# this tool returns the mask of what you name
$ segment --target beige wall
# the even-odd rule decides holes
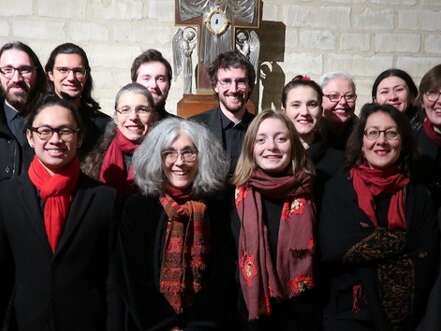
[[[277,105],[281,86],[295,74],[306,73],[315,78],[328,71],[343,70],[353,74],[357,84],[360,104],[369,100],[371,85],[376,75],[383,70],[392,67],[399,67],[412,74],[417,83],[427,69],[441,62],[441,0],[263,0],[262,53],[266,66],[266,81],[259,85],[259,106]],[[91,62],[95,84],[94,94],[108,114],[112,111],[113,98],[117,90],[130,79],[129,70],[132,59],[146,48],[157,48],[171,61],[171,39],[176,29],[174,25],[174,0],[0,0],[0,43],[17,39],[29,44],[37,53],[44,66],[50,50],[62,42],[71,41],[85,48]],[[182,78],[173,83],[167,107],[172,112],[176,112],[176,102],[182,97]]]

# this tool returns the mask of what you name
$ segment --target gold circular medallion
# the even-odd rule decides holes
[[[209,12],[204,20],[207,28],[212,34],[219,35],[223,34],[226,30],[230,24],[230,22],[227,17],[225,11],[218,7],[215,7]]]

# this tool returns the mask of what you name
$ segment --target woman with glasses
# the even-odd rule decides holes
[[[134,173],[132,165],[132,156],[137,147],[141,144],[146,135],[159,118],[158,114],[154,107],[154,103],[151,95],[146,88],[137,83],[130,83],[121,88],[116,96],[114,117],[113,115],[113,121],[108,124],[105,132],[101,140],[97,146],[86,158],[82,166],[83,171],[90,176],[99,180],[117,189],[119,193],[124,195],[134,191]]]
[[[238,325],[235,330],[257,330],[261,331],[278,330],[318,330],[319,322],[318,303],[312,295],[315,284],[313,265],[315,246],[314,230],[315,218],[315,209],[312,199],[312,171],[292,122],[283,112],[270,110],[259,113],[251,123],[247,131],[233,179],[236,188],[231,215],[232,232],[236,242],[238,303]]]
[[[330,285],[324,312],[324,330],[354,331],[361,330],[414,330],[424,311],[437,266],[439,238],[436,221],[436,215],[429,192],[426,187],[414,181],[410,173],[411,163],[414,156],[413,138],[407,116],[390,105],[367,104],[362,108],[359,121],[348,140],[345,171],[336,175],[325,186],[321,208],[318,244],[322,261],[330,278]]]
[[[416,168],[418,174],[418,178],[428,186],[432,194],[433,199],[439,211],[441,206],[441,103],[441,65],[437,65],[429,70],[422,78],[419,87],[419,94],[417,100],[425,115],[425,119],[422,126],[416,133],[418,148],[420,155]],[[438,310],[441,306],[441,271],[438,270],[437,280],[432,290],[425,317],[418,331],[428,331],[441,329],[441,317]],[[441,227],[441,214],[439,214],[439,227]]]
[[[111,300],[107,286],[108,279],[109,251],[111,243],[116,191],[93,180],[81,173],[78,152],[83,136],[83,128],[77,110],[68,102],[55,97],[48,97],[29,116],[26,133],[27,139],[35,154],[27,172],[22,176],[0,184],[0,255],[1,280],[0,291],[0,319],[8,325],[7,330],[33,330],[37,331],[56,330],[105,330]]]
[[[372,101],[381,104],[390,104],[400,111],[405,113],[409,120],[413,129],[418,129],[422,123],[422,116],[420,116],[421,112],[418,112],[418,107],[416,107],[415,102],[418,92],[416,85],[410,75],[406,72],[400,69],[393,68],[384,71],[376,78],[372,87]]]
[[[232,242],[229,238],[229,224],[219,190],[223,189],[228,167],[222,147],[206,128],[195,122],[174,118],[161,121],[150,133],[134,154],[135,180],[142,194],[133,195],[126,201],[123,211],[118,240],[118,286],[125,305],[125,330],[227,330],[223,325],[226,306],[225,297],[230,294],[227,287],[233,274],[232,267]]]
[[[441,99],[440,95],[441,89],[441,65],[437,65],[428,71],[423,77],[419,86],[419,94],[417,100],[425,115],[425,119],[421,128],[416,133],[418,148],[420,155],[417,165],[418,174],[421,180],[428,185],[434,197],[437,207],[441,207],[441,114]]]
[[[320,80],[320,85],[323,91],[323,101],[322,105],[324,110],[323,133],[326,134],[325,139],[329,145],[337,149],[344,150],[348,138],[358,118],[354,113],[357,99],[355,83],[349,74],[342,72],[331,72],[322,76]]]

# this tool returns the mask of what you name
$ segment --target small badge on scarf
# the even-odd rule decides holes
[[[257,274],[257,270],[255,260],[256,259],[252,256],[246,254],[239,258],[239,265],[242,276],[245,281],[248,287],[252,286],[252,282],[254,278],[255,278]]]

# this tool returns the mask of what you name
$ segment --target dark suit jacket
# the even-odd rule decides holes
[[[0,97],[0,180],[7,179],[20,174],[26,170],[34,154],[32,149],[27,143],[23,148],[19,143],[8,127],[6,118],[3,107],[4,107],[4,99]]]
[[[99,141],[103,135],[105,131],[106,125],[113,119],[106,114],[103,113],[98,110],[94,109],[85,106],[80,109],[81,120],[83,121],[84,128],[84,132],[83,143],[79,151],[80,159],[84,159],[87,154],[92,151]]]
[[[328,268],[326,269],[329,280],[330,293],[325,310],[325,330],[374,330],[378,331],[390,329],[380,302],[377,274],[379,264],[391,265],[393,261],[403,258],[411,258],[414,271],[400,277],[409,277],[414,285],[412,311],[405,330],[415,330],[416,325],[422,314],[427,303],[428,293],[435,277],[438,262],[439,238],[435,211],[427,188],[411,182],[406,188],[405,211],[407,228],[404,248],[392,249],[392,239],[377,240],[373,237],[374,231],[378,231],[368,217],[358,206],[356,194],[353,188],[351,180],[347,177],[346,173],[340,172],[326,184],[323,196],[320,215],[318,244],[322,260]],[[378,255],[373,254],[361,261],[352,262],[347,260],[343,261],[343,256],[358,247],[361,242],[365,248],[377,245],[377,250],[370,248],[370,252],[375,251]],[[359,310],[353,308],[353,288],[358,285],[362,285],[363,297],[360,303]]]
[[[11,326],[16,321],[19,331],[45,331],[49,330],[78,331],[88,331],[105,330],[108,306],[107,288],[109,253],[112,243],[112,227],[114,215],[115,191],[85,176],[81,175],[65,226],[56,251],[52,253],[46,235],[40,199],[26,174],[0,184],[0,267],[2,271],[0,314],[2,318],[6,316]],[[9,311],[5,306],[10,302]]]
[[[225,210],[219,201],[208,201],[208,215],[206,219],[210,224],[211,239],[210,243],[211,251],[207,272],[204,278],[203,289],[194,297],[192,306],[185,309],[183,314],[178,315],[159,291],[160,268],[163,250],[163,242],[168,218],[157,198],[147,198],[141,195],[134,195],[127,200],[124,207],[117,242],[117,258],[118,277],[117,286],[125,304],[124,331],[145,330],[168,330],[177,325],[187,330],[227,330],[222,325],[225,319],[226,294],[229,294],[228,287],[232,282],[233,271],[232,248],[232,240],[229,231],[229,223],[225,217]]]
[[[421,128],[415,133],[419,157],[415,163],[415,172],[416,179],[427,185],[432,194],[432,198],[437,208],[441,208],[441,148],[434,143],[424,132],[423,128]]]
[[[218,140],[221,145],[225,148],[223,141],[222,123],[220,117],[220,112],[221,112],[220,108],[216,108],[208,111],[204,113],[191,117],[190,119],[203,124],[211,131]],[[255,116],[247,111],[244,116],[241,122],[244,127],[247,128]],[[238,160],[233,158],[230,165],[230,173],[234,172],[234,170]],[[241,146],[242,145],[242,141],[236,142]]]

